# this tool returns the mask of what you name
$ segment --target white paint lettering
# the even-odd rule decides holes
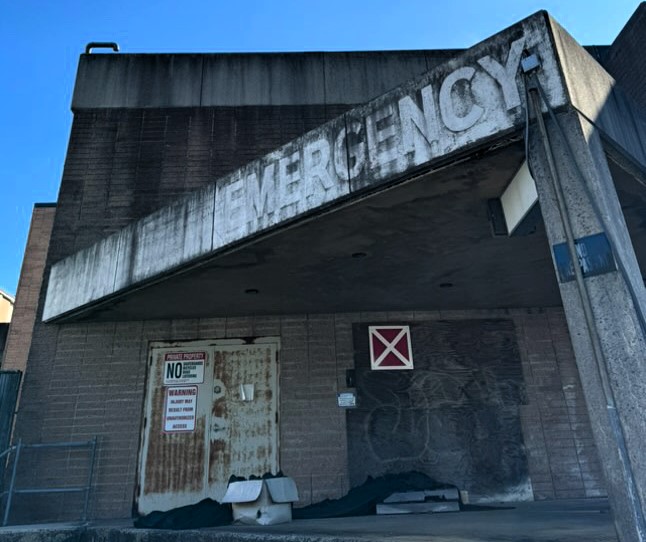
[[[246,176],[246,187],[247,209],[250,211],[249,230],[254,231],[269,224],[274,213],[275,205],[274,199],[276,194],[275,179],[276,162],[274,161],[265,164],[262,168],[262,174],[260,179],[255,168]]]
[[[334,151],[334,159],[335,169],[338,177],[346,181],[358,177],[365,162],[365,143],[362,138],[362,133],[363,127],[362,123],[356,120],[350,120],[345,129],[340,130],[335,140]]]
[[[299,210],[299,203],[302,197],[301,188],[301,165],[300,152],[297,151],[280,159],[279,164],[279,171],[278,188],[280,207],[280,219],[282,220],[298,214]]]
[[[395,105],[391,103],[376,111],[372,114],[367,116],[366,120],[368,147],[368,153],[371,167],[378,168],[384,168],[384,166],[390,166],[392,162],[397,160],[398,156],[397,149],[397,138],[399,134],[396,123],[397,116],[396,114]],[[386,171],[391,168],[385,167]]]
[[[349,176],[348,166],[347,141],[347,137],[345,129],[341,129],[335,138],[334,149],[334,161],[335,171],[338,177],[344,180],[348,180]]]
[[[439,140],[437,112],[433,98],[432,85],[421,88],[422,110],[411,96],[405,96],[399,100],[399,108],[402,127],[402,140],[404,152],[413,154],[414,164],[418,165],[431,159],[434,144]]]
[[[363,131],[363,125],[358,121],[350,121],[347,126],[347,137],[346,139],[347,153],[349,160],[349,165],[348,167],[350,180],[358,176],[364,166],[366,159],[366,144],[362,133]]]
[[[326,192],[334,187],[334,182],[329,173],[328,168],[330,161],[330,146],[327,140],[319,139],[307,144],[304,149],[304,176],[307,184],[308,196],[308,208],[326,200]]]
[[[444,123],[448,129],[454,132],[458,132],[466,130],[472,127],[480,118],[484,112],[483,108],[472,102],[469,112],[461,116],[457,114],[454,100],[452,94],[455,84],[460,80],[471,81],[476,70],[471,67],[463,67],[457,69],[447,76],[442,83],[439,95],[439,103],[441,116]],[[459,101],[466,103],[465,96]]]
[[[524,47],[525,41],[524,37],[515,41],[511,45],[507,59],[504,68],[499,62],[488,55],[479,59],[478,63],[501,87],[505,104],[507,110],[517,107],[521,105],[520,98],[516,81],[516,76],[521,59],[521,55]]]
[[[220,246],[243,237],[246,233],[245,209],[244,184],[243,179],[240,175],[240,172],[237,172],[222,183],[218,183],[216,187],[216,208],[214,228],[214,233],[215,237],[214,246]]]

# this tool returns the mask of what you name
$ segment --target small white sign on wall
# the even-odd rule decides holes
[[[355,408],[357,405],[356,394],[353,392],[343,392],[337,394],[337,403],[339,407],[344,408]]]
[[[170,387],[166,389],[164,416],[164,433],[181,432],[191,432],[195,430],[196,413],[198,390],[197,386],[184,386],[180,387]]]

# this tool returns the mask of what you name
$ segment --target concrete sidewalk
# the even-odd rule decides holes
[[[232,526],[186,531],[171,531],[133,528],[130,520],[99,522],[84,526],[68,524],[53,524],[33,526],[20,526],[0,528],[0,541],[7,542],[174,542],[189,540],[199,542],[381,542],[389,541],[410,542],[617,542],[608,502],[604,499],[552,501],[513,504],[514,508],[491,511],[389,516],[370,516],[354,518],[294,521],[287,524],[266,527]]]

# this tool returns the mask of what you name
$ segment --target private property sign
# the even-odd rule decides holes
[[[369,326],[369,339],[371,370],[402,370],[413,369],[413,361],[411,339],[409,326]]]
[[[46,321],[78,310],[182,267],[217,254],[226,247],[306,215],[345,201],[354,195],[413,175],[422,169],[431,169],[451,155],[477,147],[518,128],[524,123],[523,84],[519,69],[521,58],[526,51],[537,55],[542,63],[538,75],[552,108],[566,104],[566,97],[545,14],[539,13],[460,54],[423,75],[368,103],[352,110],[173,204],[158,211],[54,265],[51,272],[43,316]]]
[[[206,360],[206,352],[173,352],[164,354],[163,376],[164,374],[163,385],[199,384],[204,382],[204,368]]]

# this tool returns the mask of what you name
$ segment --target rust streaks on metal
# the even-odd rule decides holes
[[[217,450],[210,454],[209,481],[226,479],[232,474],[240,476],[259,475],[276,468],[273,451],[273,441],[276,432],[275,423],[275,404],[272,384],[275,380],[275,367],[272,347],[267,345],[246,345],[241,348],[232,348],[215,353],[214,376],[227,383],[227,392],[221,404],[213,405],[219,416],[224,411],[227,423],[227,438],[224,445],[228,450],[222,450],[222,441],[211,440],[211,446],[217,445]],[[254,388],[254,399],[250,401],[243,401],[240,394],[240,387],[244,384],[252,384]]]
[[[163,433],[165,392],[166,388],[162,384],[162,371],[156,371],[154,377],[152,406],[149,433],[153,437],[149,439],[147,454],[145,461],[145,483],[143,489],[143,494],[171,492],[176,493],[201,490],[203,485],[203,474],[205,426],[205,416],[201,416],[196,419],[194,432],[180,433]]]

